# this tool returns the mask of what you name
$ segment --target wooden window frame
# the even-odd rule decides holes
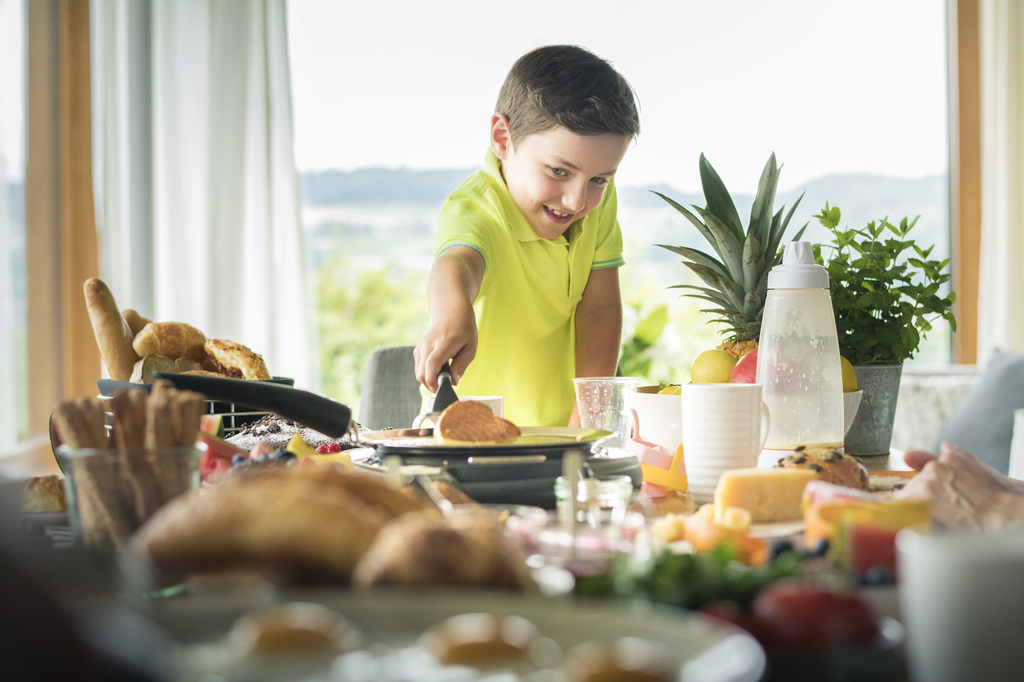
[[[953,361],[958,364],[975,364],[977,360],[979,271],[981,234],[981,124],[980,101],[979,14],[978,0],[949,0],[949,8],[950,136],[950,182],[953,267],[953,290],[958,294],[955,308],[957,331],[953,337]]]

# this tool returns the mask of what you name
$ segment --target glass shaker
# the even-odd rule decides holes
[[[762,398],[770,410],[771,424],[765,448],[769,450],[791,450],[800,445],[811,447],[843,447],[844,437],[842,379],[835,317],[830,295],[828,275],[824,267],[814,263],[811,242],[793,241],[786,245],[782,262],[769,272],[758,350],[757,383],[762,384]]]

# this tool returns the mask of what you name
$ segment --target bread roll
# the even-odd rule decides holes
[[[208,339],[203,347],[208,358],[213,361],[215,367],[206,367],[206,369],[216,371],[229,376],[251,380],[268,380],[273,379],[262,357],[244,345],[223,339]]]
[[[112,294],[104,282],[97,278],[89,278],[84,284],[83,289],[88,312],[101,357],[111,379],[118,381],[129,381],[135,364],[142,356],[133,349],[133,335],[128,324],[121,314]]]
[[[869,490],[869,477],[867,469],[854,457],[843,453],[837,449],[831,448],[807,448],[800,445],[793,453],[783,458],[777,463],[775,467],[790,468],[804,468],[809,469],[817,473],[819,479],[833,484],[863,490]]]
[[[200,363],[205,355],[204,345],[206,338],[202,331],[186,323],[174,322],[149,322],[135,337],[132,346],[139,358],[151,354],[162,355],[173,360],[186,356]]]
[[[361,588],[392,585],[413,586],[450,586],[454,585],[499,588],[520,591],[531,590],[536,586],[526,565],[526,558],[506,534],[497,514],[484,509],[460,511],[446,516],[430,514],[407,514],[386,524],[354,568],[352,582]]]
[[[161,372],[174,373],[178,371],[176,364],[173,360],[161,355],[149,354],[136,362],[130,379],[131,383],[151,384],[154,380],[154,372]]]
[[[163,579],[172,581],[195,572],[256,571],[287,581],[329,583],[347,582],[354,566],[380,529],[390,520],[408,512],[431,513],[431,505],[407,488],[395,488],[380,475],[347,471],[328,465],[280,467],[226,477],[221,483],[202,492],[180,496],[161,508],[135,535],[133,549],[147,552]]]
[[[130,327],[133,337],[139,333],[143,327],[151,322],[151,320],[142,316],[136,311],[132,309],[126,309],[122,311],[122,315]]]

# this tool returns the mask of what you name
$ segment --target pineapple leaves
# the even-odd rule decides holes
[[[803,192],[794,202],[782,223],[777,221],[785,207],[781,207],[772,222],[771,232],[766,245],[765,251],[769,254],[777,254],[781,245],[782,239],[787,229],[791,219],[805,194]],[[792,240],[799,240],[808,223],[806,222],[804,226]]]
[[[724,265],[712,257],[702,252],[687,247],[658,244],[656,246],[666,249],[691,261],[717,271],[724,275],[728,275]]]
[[[743,247],[742,258],[743,275],[744,289],[749,291],[755,288],[761,273],[764,267],[764,253],[760,241],[752,230],[748,235]]]
[[[748,238],[752,235],[757,235],[762,243],[766,243],[770,241],[772,223],[772,214],[777,187],[779,170],[774,153],[772,152],[762,172],[753,204],[751,210]]]
[[[743,237],[737,238],[719,218],[707,210],[695,207],[713,238],[712,242],[727,269],[729,276],[739,285],[743,286]]]
[[[702,152],[700,157],[699,168],[702,186],[707,204],[706,209],[718,217],[727,227],[738,241],[742,241],[744,237],[744,230],[737,210],[729,192],[720,177]]]
[[[742,309],[745,295],[745,291],[732,280],[713,270],[697,264],[687,262],[683,264],[692,271],[706,284],[724,295],[732,308],[738,310]]]
[[[706,253],[681,246],[655,245],[684,257],[683,264],[696,275],[708,288],[686,284],[671,286],[693,292],[682,295],[707,301],[717,306],[700,311],[714,315],[714,321],[727,327],[728,341],[757,339],[767,291],[767,276],[770,269],[781,261],[782,253],[780,249],[784,234],[803,196],[798,198],[784,216],[785,206],[774,212],[780,166],[772,152],[762,171],[751,210],[749,225],[744,229],[732,198],[720,177],[705,156],[701,153],[699,168],[706,206],[702,208],[695,205],[687,208],[661,193],[653,191],[686,218],[712,247],[721,261]],[[800,240],[806,228],[805,224],[794,239]],[[917,254],[922,258],[927,258],[927,254]]]

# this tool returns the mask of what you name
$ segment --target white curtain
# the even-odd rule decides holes
[[[102,152],[98,209],[103,248],[103,271],[123,307],[135,307],[150,319],[186,321],[211,336],[243,343],[264,356],[272,375],[294,377],[297,386],[315,388],[306,299],[298,184],[292,153],[292,117],[285,0],[153,0],[147,4],[120,0],[93,0],[95,24],[109,33],[96,49],[108,56],[97,58],[107,110],[96,130]],[[149,83],[141,104],[137,101],[140,79]],[[133,292],[152,308],[130,305]],[[139,59],[149,66],[143,79],[137,76]],[[147,33],[151,40],[141,42],[133,26]],[[149,293],[142,282],[153,283]],[[141,145],[149,154],[135,152]]]
[[[1016,0],[983,0],[979,3],[982,137],[982,227],[979,288],[978,363],[983,365],[995,347],[1024,353],[1024,4]]]

